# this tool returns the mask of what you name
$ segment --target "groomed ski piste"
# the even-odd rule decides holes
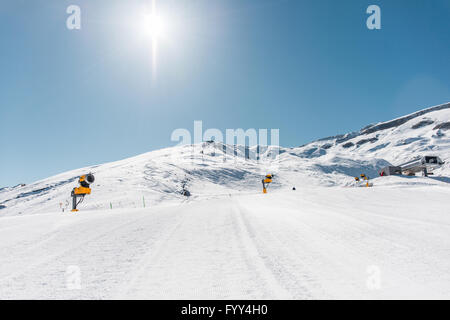
[[[215,142],[163,149],[120,161],[71,171],[32,184],[0,188],[0,299],[450,299],[450,103],[390,121],[368,126],[357,132],[318,140],[298,148],[267,147],[259,148],[260,160],[245,156],[256,152],[256,146],[248,150]],[[388,176],[378,178],[378,170],[387,165],[397,165],[416,156],[437,155],[446,163],[429,177]],[[92,192],[79,207],[80,212],[70,212],[70,192],[77,184],[78,176],[90,172],[95,175]],[[360,187],[353,179],[362,173],[368,175],[374,187]],[[261,178],[268,173],[275,174],[266,194],[261,193]],[[183,190],[188,190],[191,197],[182,196]]]

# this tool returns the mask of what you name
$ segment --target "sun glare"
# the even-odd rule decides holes
[[[151,13],[153,14],[147,14],[143,15],[142,20],[142,31],[147,35],[153,38],[161,38],[166,36],[167,34],[167,25],[166,21],[162,17],[157,15],[158,14]]]
[[[160,43],[168,41],[169,26],[167,17],[158,10],[157,11],[156,0],[151,0],[151,6],[144,9],[145,14],[141,14],[137,20],[137,24],[140,31],[141,37],[140,37],[144,44],[146,43],[150,44],[151,55],[151,66],[152,80],[156,80],[158,65],[158,60]]]

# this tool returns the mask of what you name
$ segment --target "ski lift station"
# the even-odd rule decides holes
[[[422,172],[424,176],[428,176],[429,173],[435,169],[437,169],[445,163],[439,157],[435,156],[424,156],[422,157],[418,157],[412,160],[402,164],[398,166],[389,166],[385,167],[380,170],[380,176],[397,175],[414,175],[419,172]]]

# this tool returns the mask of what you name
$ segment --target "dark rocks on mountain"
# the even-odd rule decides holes
[[[331,136],[323,138],[318,139],[313,142],[318,142],[323,141],[335,139],[337,140],[341,139],[346,135],[342,134],[338,134],[340,135]],[[310,143],[306,143],[308,144],[305,144],[299,147],[302,147],[307,145]]]
[[[358,133],[356,132],[352,132],[347,134],[346,134],[340,138],[336,139],[336,144],[339,144],[344,142],[357,136],[358,136]]]
[[[412,138],[402,139],[400,140],[394,145],[397,146],[407,145],[417,141],[426,141],[426,139],[419,137],[410,137]]]
[[[23,183],[19,184],[18,184],[12,187],[2,187],[0,188],[0,192],[13,190],[16,189],[26,186],[26,184],[21,184]]]
[[[379,131],[392,128],[397,127],[413,119],[435,111],[446,109],[450,108],[450,103],[446,103],[441,105],[440,105],[419,111],[409,115],[390,121],[377,124],[371,124],[363,128],[357,132],[354,132],[346,134],[341,134],[333,136],[322,138],[312,142],[330,141],[334,141],[336,145],[343,143],[349,140],[361,135],[365,135]],[[450,129],[450,125],[448,122],[443,125],[444,130]],[[347,144],[346,144],[346,149],[352,146]],[[309,145],[307,143],[301,147]],[[440,129],[436,127],[435,129]]]
[[[388,146],[389,144],[390,146],[390,142],[386,143],[383,144],[379,145],[378,145],[368,150],[369,152],[373,152],[384,148]]]
[[[441,138],[445,136],[445,135],[441,130],[437,130],[435,135],[431,136],[434,138]]]
[[[370,142],[373,143],[379,140],[377,139],[379,138],[375,137],[373,138],[367,139],[363,139],[357,142],[356,144],[359,146],[366,143]]]
[[[78,179],[78,177],[72,177],[72,178],[62,181],[60,181],[56,183],[43,188],[41,188],[29,191],[29,192],[20,193],[20,194],[16,196],[16,199],[18,199],[26,197],[33,195],[41,194],[42,193],[46,193],[54,189],[59,186],[66,184],[68,184]]]
[[[7,207],[3,205],[0,205],[0,210],[3,209],[5,209]]]
[[[331,148],[333,145],[329,143],[322,145],[322,147],[321,148],[326,150],[327,149]]]
[[[189,190],[188,191],[187,187],[189,180],[189,178],[185,178],[181,183],[181,187],[182,189],[180,193],[184,196],[189,197],[191,196],[191,194]]]
[[[441,123],[434,127],[433,130],[439,130],[437,129],[446,130],[450,130],[450,122],[443,122],[445,123]]]
[[[425,126],[430,125],[434,123],[434,121],[430,120],[424,120],[422,121],[421,121],[412,126],[412,129],[416,129],[421,128]]]
[[[370,124],[362,128],[360,131],[369,130],[367,129],[371,128],[377,124],[375,123],[371,123],[373,124]]]
[[[321,156],[326,154],[326,151],[321,148],[314,147],[306,150],[301,154],[301,157],[312,158],[320,157]]]
[[[78,179],[78,176],[65,180],[56,183],[49,185],[48,185],[42,188],[32,190],[27,192],[23,192],[15,196],[15,197],[4,200],[2,203],[6,203],[16,199],[20,199],[30,197],[28,196],[40,195],[44,195],[57,188],[58,187],[63,185],[68,184]],[[21,188],[25,186],[25,184],[20,184],[14,187],[15,188]]]
[[[405,123],[410,120],[423,115],[431,112],[440,110],[450,108],[450,103],[446,103],[448,104],[445,104],[430,108],[416,112],[410,115],[393,120],[376,125],[364,130],[361,130],[361,134],[368,134],[381,130],[389,129],[392,128],[397,127]]]
[[[344,148],[349,148],[355,145],[354,144],[353,142],[349,142],[341,146]]]

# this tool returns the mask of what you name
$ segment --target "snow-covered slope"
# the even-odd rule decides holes
[[[391,121],[369,126],[356,133],[323,139],[298,148],[249,148],[229,146],[214,142],[163,149],[120,161],[67,172],[32,184],[0,189],[0,299],[93,299],[116,298],[193,299],[222,299],[415,298],[450,299],[450,171],[448,163],[450,158],[450,103]],[[373,178],[381,166],[407,161],[416,155],[436,154],[448,162],[431,177],[380,177],[373,180],[374,188],[356,188],[352,177],[364,172]],[[70,212],[70,191],[77,183],[78,176],[90,171],[97,177],[90,194],[77,213]],[[261,177],[268,172],[276,174],[268,194],[261,194]],[[189,198],[181,195],[186,189],[192,194]],[[259,160],[252,156],[259,149]]]
[[[132,209],[81,211],[76,214],[53,213],[0,218],[0,299],[112,299],[116,298],[163,299],[354,299],[380,298],[450,299],[450,215],[446,208],[450,207],[450,188],[421,186],[413,188],[341,188],[307,187],[295,190],[273,190],[267,194],[236,195],[163,207]]]
[[[308,185],[325,186],[347,186],[352,184],[353,178],[361,173],[376,177],[380,168],[389,164],[395,165],[421,155],[430,154],[439,156],[447,163],[440,169],[436,170],[434,178],[391,178],[377,179],[375,185],[392,184],[410,185],[415,184],[448,184],[450,173],[450,102],[390,121],[367,126],[357,132],[321,139],[297,148],[257,147],[248,148],[206,142],[198,145],[174,147],[151,152],[124,160],[70,171],[32,184],[0,189],[0,216],[56,211],[70,207],[70,192],[77,183],[77,176],[91,171],[96,177],[92,193],[80,207],[84,209],[139,208],[163,204],[179,203],[187,200],[181,193],[186,188],[191,194],[190,200],[210,198],[237,193],[255,193],[261,190],[261,176],[267,173],[273,173],[277,176],[271,188],[289,188]]]

